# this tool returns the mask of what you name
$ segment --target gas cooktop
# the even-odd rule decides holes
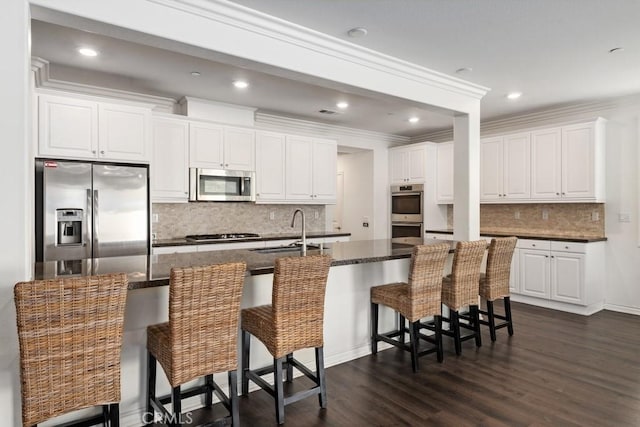
[[[245,239],[258,239],[261,237],[257,234],[253,233],[222,233],[220,234],[213,234],[191,235],[185,236],[186,240],[198,242],[207,241],[223,241]]]

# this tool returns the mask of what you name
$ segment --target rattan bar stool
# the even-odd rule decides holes
[[[20,367],[23,426],[34,426],[41,422],[75,410],[102,405],[102,413],[63,425],[86,426],[103,423],[115,427],[119,425],[119,414],[122,334],[128,281],[124,273],[16,283],[14,288],[20,355]]]
[[[486,300],[487,311],[480,310],[480,313],[487,316],[487,320],[480,319],[480,324],[489,326],[490,336],[492,341],[496,341],[496,329],[507,327],[509,335],[513,336],[513,326],[510,302],[510,295],[509,286],[511,262],[517,241],[517,237],[507,237],[505,238],[493,238],[489,246],[486,270],[486,274],[481,274],[479,285],[479,294],[482,299]],[[494,312],[494,300],[503,298],[505,316],[499,315]],[[496,325],[496,319],[505,321]]]
[[[246,264],[242,262],[184,268],[172,268],[170,275],[169,306],[169,322],[147,327],[147,414],[155,414],[156,410],[162,415],[163,421],[173,425],[181,424],[181,399],[204,394],[206,407],[211,407],[214,392],[230,413],[232,425],[239,426],[239,416],[237,390],[237,333],[241,300]],[[171,394],[163,397],[156,397],[156,360],[160,363],[172,388]],[[213,373],[228,372],[229,394],[228,397],[214,380]],[[204,384],[181,390],[181,385],[204,376]],[[172,413],[163,406],[172,402]],[[227,422],[228,418],[216,421]],[[148,423],[154,420],[147,418]]]
[[[251,380],[274,397],[277,424],[284,424],[284,406],[318,393],[320,408],[326,408],[326,392],[323,353],[323,332],[324,304],[326,285],[331,259],[328,255],[277,258],[275,263],[271,304],[241,310],[242,346],[242,395],[247,395],[249,382]],[[273,365],[250,371],[249,361],[250,351],[250,334],[262,342],[273,357]],[[315,383],[313,387],[285,397],[283,386],[283,369],[285,369],[287,383],[293,380],[293,366]],[[293,352],[305,348],[315,348],[316,370],[315,374],[293,357]],[[269,385],[261,376],[274,373],[274,386]]]
[[[443,358],[441,328],[441,299],[442,279],[444,267],[450,248],[450,244],[443,243],[439,244],[415,246],[411,257],[408,283],[393,283],[372,287],[370,291],[371,299],[371,345],[373,354],[377,354],[377,343],[381,340],[411,353],[412,368],[414,372],[419,371],[418,357],[426,354],[437,352],[437,361],[442,362]],[[398,330],[382,334],[378,332],[378,318],[379,304],[389,307],[399,313],[399,326]],[[434,316],[435,332],[434,338],[420,333],[420,319]],[[419,352],[420,338],[434,345],[430,348]],[[405,319],[409,321],[410,325],[408,329],[410,340],[409,346],[404,341],[404,335],[407,330],[405,326]]]
[[[442,303],[450,309],[449,319],[443,317],[443,321],[449,322],[449,330],[443,330],[441,334],[453,337],[456,354],[461,355],[462,341],[474,339],[477,347],[481,347],[481,335],[480,331],[478,298],[480,270],[487,244],[486,240],[464,241],[457,243],[453,260],[451,275],[443,277],[442,296]],[[470,323],[460,323],[459,309],[469,306],[469,316],[465,317]],[[474,333],[461,335],[461,328],[470,330]],[[425,325],[429,329],[436,329],[431,325]]]

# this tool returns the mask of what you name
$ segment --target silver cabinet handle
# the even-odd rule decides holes
[[[96,154],[96,150],[92,150],[92,153],[95,154]]]
[[[556,193],[556,195],[560,195],[560,193]]]
[[[106,151],[102,150],[101,149],[100,154],[104,155],[106,153],[104,152]]]

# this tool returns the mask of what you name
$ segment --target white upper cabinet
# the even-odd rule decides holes
[[[259,131],[256,134],[256,202],[280,201],[285,200],[286,196],[285,191],[285,135],[280,133]]]
[[[481,191],[480,198],[482,202],[499,202],[516,199],[528,199],[530,195],[530,133],[521,133],[512,135],[483,139],[480,146],[480,167],[481,175],[480,187]]]
[[[190,167],[254,171],[255,133],[252,129],[237,128],[201,122],[190,122],[190,158],[189,163]]]
[[[425,179],[425,148],[424,144],[418,144],[405,147],[396,147],[389,150],[390,179],[392,184],[417,183],[423,183]]]
[[[336,141],[316,138],[288,135],[272,132],[259,131],[256,136],[256,176],[257,186],[256,203],[288,203],[331,204],[336,202],[337,150]]]
[[[134,162],[149,162],[151,155],[150,108],[115,104],[55,95],[41,94],[38,98],[38,155],[74,159]]]
[[[454,175],[453,171],[454,167],[453,162],[453,142],[448,142],[446,143],[441,143],[436,145],[436,201],[440,204],[444,204],[453,203],[454,189]]]
[[[151,195],[152,202],[188,202],[188,170],[189,148],[189,129],[187,121],[164,118],[154,118],[152,122],[153,134],[153,155],[150,169]]]
[[[588,123],[572,125],[546,130],[532,132],[532,148],[531,152],[532,176],[532,199],[542,200],[590,201],[605,202],[604,145],[604,119],[598,119]]]

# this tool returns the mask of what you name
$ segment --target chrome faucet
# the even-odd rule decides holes
[[[307,249],[306,240],[306,233],[305,216],[303,210],[299,209],[296,209],[293,215],[291,225],[292,229],[295,225],[295,221],[296,215],[298,212],[301,214],[302,222],[302,233],[301,237],[302,241],[301,251],[301,255],[305,257]]]

